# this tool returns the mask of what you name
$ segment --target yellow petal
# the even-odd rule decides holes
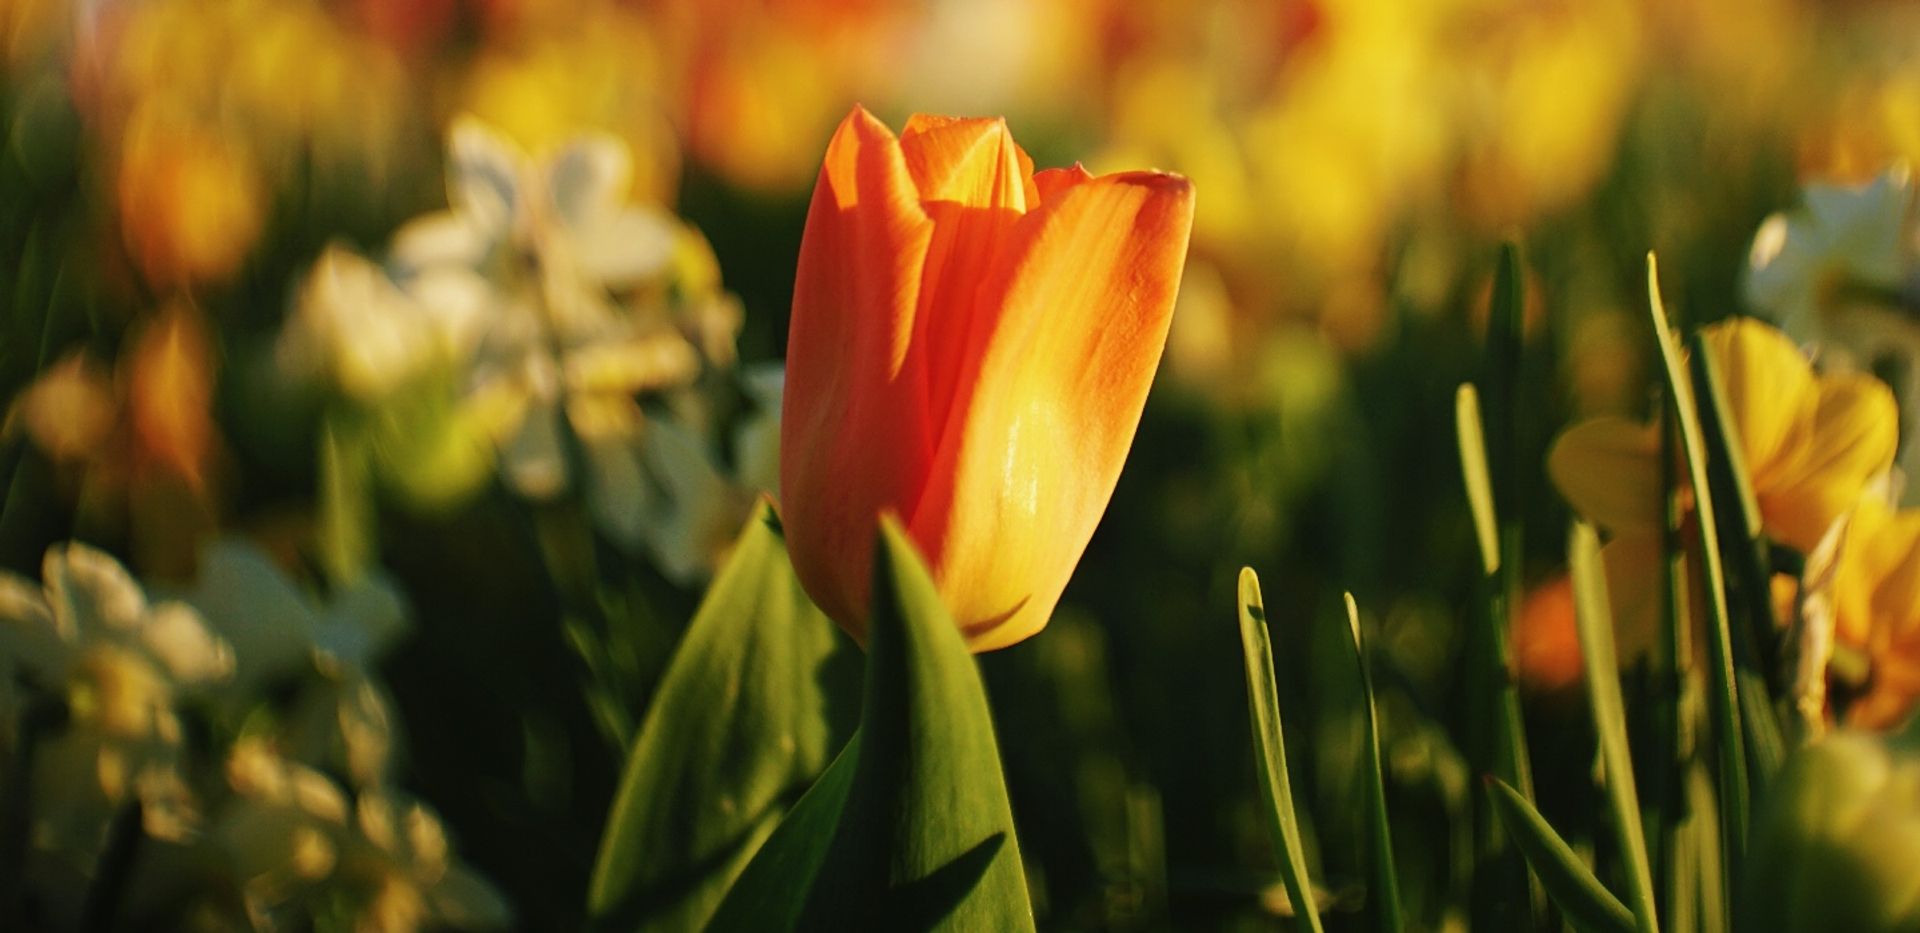
[[[1665,525],[1659,459],[1661,447],[1657,427],[1612,416],[1587,420],[1566,430],[1555,440],[1547,459],[1548,473],[1555,486],[1580,515],[1607,531],[1656,530]]]
[[[1750,478],[1756,493],[1772,487],[1793,464],[1805,442],[1817,399],[1813,373],[1804,355],[1781,331],[1751,318],[1734,318],[1709,326],[1701,334],[1713,354],[1732,419],[1738,431]]]
[[[1820,377],[1815,388],[1816,401],[1807,441],[1790,467],[1777,471],[1768,487],[1756,486],[1756,495],[1770,536],[1804,553],[1812,549],[1836,519],[1859,501],[1868,485],[1891,468],[1898,440],[1898,412],[1891,390],[1877,379],[1862,373]]]
[[[1182,177],[1151,173],[1110,175],[1076,185],[1021,220],[1010,260],[987,287],[981,305],[998,313],[969,349],[953,415],[941,440],[931,482],[908,526],[936,569],[937,582],[975,651],[1016,643],[1043,627],[1109,500],[1134,433],[1165,342],[1192,221],[1193,187]]]

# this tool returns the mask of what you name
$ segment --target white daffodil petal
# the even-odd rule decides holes
[[[440,212],[419,217],[404,224],[393,236],[387,258],[401,280],[443,268],[473,269],[482,266],[504,240],[505,228],[486,229],[470,221],[465,215],[452,212]]]
[[[448,155],[448,203],[477,230],[494,240],[503,239],[525,207],[519,177],[528,160],[519,147],[471,116],[455,119],[449,136]]]
[[[317,618],[308,601],[265,552],[241,539],[225,539],[209,546],[202,552],[199,577],[188,598],[215,633],[232,647],[238,665],[231,688],[240,695],[250,695],[266,682],[308,670]]]
[[[581,275],[604,287],[619,289],[633,286],[661,278],[673,261],[678,228],[675,219],[664,211],[631,207],[573,226],[564,243]]]
[[[202,684],[226,678],[233,673],[235,661],[231,647],[212,633],[196,611],[184,603],[166,602],[155,607],[140,630],[140,642],[179,684]]]
[[[65,614],[64,626],[71,625],[79,638],[86,639],[94,632],[132,630],[146,613],[146,598],[120,562],[104,552],[84,544],[74,542],[49,548],[43,563],[43,577],[50,602],[56,615]]]
[[[589,134],[577,138],[556,153],[548,163],[546,175],[548,189],[554,211],[563,224],[577,229],[596,225],[619,210],[627,197],[632,177],[632,159],[627,147],[620,139],[605,134]]]

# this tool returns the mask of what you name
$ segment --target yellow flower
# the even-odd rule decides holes
[[[1893,510],[1876,500],[1867,500],[1854,512],[1834,573],[1835,642],[1864,653],[1870,664],[1864,691],[1845,710],[1849,724],[1870,728],[1891,728],[1905,718],[1920,697],[1920,509]]]
[[[1863,374],[1817,375],[1795,345],[1774,327],[1744,317],[1712,325],[1703,331],[1714,358],[1767,537],[1804,553],[1812,550],[1832,525],[1859,502],[1871,482],[1891,468],[1897,440],[1898,410],[1888,387]],[[1658,426],[1603,416],[1571,427],[1556,440],[1547,460],[1552,481],[1578,513],[1613,535],[1604,552],[1617,623],[1625,637],[1650,633],[1657,604],[1663,512]]]

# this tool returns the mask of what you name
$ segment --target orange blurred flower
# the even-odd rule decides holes
[[[212,337],[202,312],[183,301],[161,310],[133,332],[118,366],[111,372],[80,350],[45,370],[12,404],[0,437],[19,431],[72,477],[78,527],[95,534],[126,533],[136,564],[145,576],[174,580],[191,578],[197,553],[195,543],[216,529],[222,447],[212,412],[218,367]]]
[[[234,272],[252,248],[263,226],[265,193],[258,166],[237,139],[150,111],[137,116],[125,133],[117,182],[121,225],[129,252],[149,282],[165,287],[223,281]]]
[[[802,244],[790,330],[781,478],[783,514],[797,573],[814,600],[857,637],[863,633],[875,522],[883,510],[900,513],[973,651],[1004,647],[1043,628],[1113,491],[1165,343],[1193,217],[1193,186],[1180,176],[1145,171],[1093,177],[1080,167],[1038,173],[1001,120],[914,116],[900,137],[858,107],[835,133],[817,183]]]

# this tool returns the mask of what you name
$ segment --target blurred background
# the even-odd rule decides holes
[[[806,202],[831,128],[859,101],[897,127],[910,112],[1002,114],[1038,164],[1175,170],[1195,180],[1199,216],[1168,352],[1120,487],[1054,621],[1040,637],[982,658],[1044,929],[1271,929],[1284,906],[1255,789],[1232,594],[1243,563],[1263,574],[1309,847],[1336,900],[1367,877],[1357,803],[1360,726],[1339,618],[1342,589],[1359,597],[1376,657],[1404,896],[1423,929],[1462,925],[1475,901],[1473,805],[1488,739],[1469,726],[1465,634],[1481,573],[1454,452],[1454,387],[1479,375],[1498,243],[1519,240],[1527,273],[1518,463],[1496,468],[1503,509],[1524,521],[1528,579],[1561,573],[1566,517],[1537,456],[1569,418],[1649,409],[1643,255],[1659,251],[1670,307],[1690,325],[1742,311],[1754,232],[1811,184],[1855,185],[1920,152],[1920,8],[1893,2],[1657,0],[758,0],[3,0],[0,17],[0,567],[35,580],[50,545],[80,539],[110,554],[156,605],[185,600],[238,659],[215,688],[166,667],[173,730],[101,733],[89,749],[32,762],[98,782],[107,750],[204,791],[196,804],[233,852],[273,861],[286,843],[241,807],[307,774],[364,815],[371,801],[414,799],[445,839],[395,848],[361,899],[307,903],[251,891],[237,908],[195,842],[155,843],[131,882],[141,917],[250,917],[263,901],[321,923],[377,906],[403,878],[429,924],[508,908],[525,928],[577,929],[600,831],[633,730],[709,575],[776,469],[780,358]],[[1540,600],[1518,646],[1543,811],[1575,837],[1594,828],[1589,731],[1566,610]],[[33,836],[26,891],[0,891],[35,917],[85,912],[44,893],[112,849],[114,803],[134,794],[152,837],[161,802],[140,783],[65,805],[90,832]],[[272,738],[275,762],[207,756],[249,738]],[[28,723],[30,702],[0,692],[8,719]],[[450,845],[472,889],[448,892]]]

